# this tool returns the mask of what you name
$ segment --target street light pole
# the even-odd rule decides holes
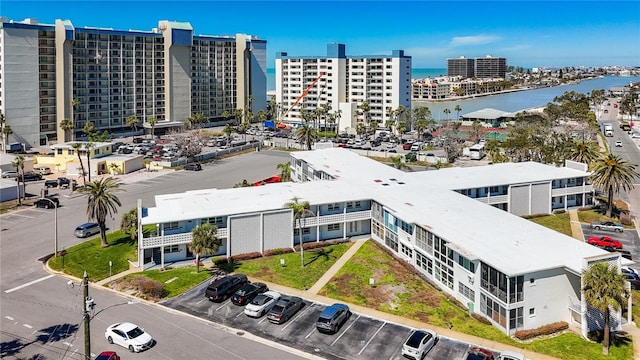
[[[88,289],[89,286],[88,281],[88,276],[86,270],[83,275],[83,280],[82,284],[83,288],[83,309],[84,331],[84,340],[85,356],[85,360],[91,360],[90,330],[90,315],[89,313],[90,301]]]
[[[46,197],[41,198],[44,199],[50,202],[54,207],[54,257],[58,257],[58,250],[57,252],[58,246],[58,240],[57,219],[57,211],[58,205],[52,200]]]

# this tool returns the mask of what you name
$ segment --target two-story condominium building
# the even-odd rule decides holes
[[[222,112],[245,108],[250,102],[252,111],[266,110],[266,41],[248,35],[222,36],[195,35],[189,22],[159,21],[158,26],[150,31],[126,30],[115,30],[108,28],[75,27],[70,20],[56,20],[54,24],[42,24],[33,18],[18,22],[10,21],[3,17],[0,21],[0,108],[13,132],[8,142],[20,142],[30,147],[72,140],[82,136],[82,130],[87,122],[92,122],[96,130],[122,134],[133,130],[125,124],[128,117],[135,116],[140,122],[140,127],[151,127],[147,120],[156,118],[156,130],[182,126],[187,118],[194,113],[202,113],[212,122],[223,121]],[[65,139],[60,124],[63,119],[73,120],[75,137]]]
[[[199,190],[182,193],[155,196],[156,207],[145,207],[139,202],[139,260],[141,268],[192,257],[187,245],[191,240],[191,230],[204,222],[215,224],[223,244],[217,255],[231,255],[294,246],[301,243],[367,236],[390,249],[399,258],[410,263],[446,292],[467,306],[470,311],[483,315],[508,335],[522,329],[532,329],[555,321],[580,322],[584,331],[599,325],[597,315],[585,304],[581,283],[581,273],[592,261],[608,261],[617,266],[630,263],[621,257],[523,219],[519,214],[550,213],[554,207],[552,198],[567,197],[570,191],[587,203],[593,188],[585,183],[589,174],[576,163],[564,168],[532,163],[509,163],[476,168],[441,169],[437,171],[406,173],[343,149],[335,148],[291,153],[292,182],[248,188]],[[293,211],[285,205],[295,198],[309,202],[312,214],[293,224]],[[143,235],[142,226],[155,226],[156,230],[150,235]],[[620,313],[614,315],[614,327],[619,325]],[[571,206],[566,199],[563,206]]]
[[[355,128],[358,121],[364,121],[365,115],[369,121],[377,121],[380,125],[390,118],[388,109],[396,110],[401,106],[409,110],[411,109],[411,57],[404,54],[403,50],[395,50],[389,55],[346,56],[345,44],[327,44],[327,56],[291,56],[284,52],[276,53],[276,101],[281,108],[278,120],[288,124],[298,125],[302,122],[301,110],[313,111],[325,104],[329,104],[331,113],[337,114],[335,124],[319,124],[318,127],[336,126],[341,131]],[[357,114],[362,112],[361,105],[366,101],[369,105],[369,111],[365,114]]]

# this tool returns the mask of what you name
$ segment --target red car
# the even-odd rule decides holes
[[[603,236],[599,238],[597,237],[591,237],[588,239],[588,243],[599,247],[611,246],[617,249],[622,249],[622,244],[618,241],[612,239],[611,237],[607,236]]]
[[[466,355],[465,360],[494,360],[494,356],[492,352],[486,349],[478,347],[473,347],[468,350],[468,351]]]
[[[402,150],[410,150],[412,145],[411,143],[407,143],[403,144],[402,148],[404,149]]]
[[[116,352],[111,351],[107,351],[99,354],[95,359],[96,360],[120,360],[120,358],[117,354]]]

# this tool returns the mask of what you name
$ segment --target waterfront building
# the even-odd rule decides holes
[[[0,17],[0,108],[14,133],[8,143],[19,142],[31,147],[66,141],[60,122],[64,119],[71,119],[74,125],[73,138],[83,137],[82,130],[86,123],[92,122],[96,131],[106,131],[123,135],[133,130],[125,124],[128,116],[135,116],[140,122],[139,129],[152,127],[147,122],[152,117],[156,119],[155,129],[162,131],[167,128],[182,126],[187,118],[195,113],[203,113],[211,122],[223,122],[222,112],[245,108],[251,102],[251,111],[266,110],[266,41],[249,35],[219,36],[194,35],[194,30],[188,22],[159,21],[158,26],[150,31],[120,30],[87,27],[77,28],[68,20],[56,20],[54,24],[42,24],[33,19],[16,22]],[[78,105],[72,106],[74,99]]]
[[[330,113],[339,113],[336,119],[335,125],[324,123],[314,125],[320,128],[336,126],[338,131],[355,130],[358,121],[364,121],[364,116],[370,121],[377,121],[381,124],[390,119],[388,108],[395,110],[401,106],[408,110],[411,110],[411,57],[404,54],[404,50],[395,50],[389,55],[371,55],[347,56],[345,44],[327,44],[327,56],[291,56],[284,52],[277,53],[275,62],[276,78],[276,102],[281,107],[277,120],[294,126],[303,122],[302,111],[313,111],[325,104],[330,104]],[[366,101],[369,105],[369,111],[364,114],[360,106]]]
[[[278,248],[293,248],[296,244],[366,236],[386,247],[400,259],[411,264],[442,290],[467,306],[469,311],[485,317],[506,334],[513,335],[517,330],[532,329],[557,321],[578,322],[585,331],[596,326],[597,318],[584,301],[581,283],[581,273],[592,261],[607,261],[617,266],[631,263],[616,253],[610,253],[524,219],[520,215],[547,214],[557,209],[568,209],[590,204],[594,188],[586,182],[589,175],[586,165],[568,161],[563,168],[532,162],[495,164],[483,167],[455,168],[408,173],[340,148],[319,150],[291,153],[292,182],[245,188],[196,190],[178,194],[156,195],[154,207],[144,207],[140,200],[138,206],[139,226],[138,256],[140,269],[194,257],[188,250],[192,229],[205,222],[216,225],[222,246],[216,255],[229,256]],[[294,198],[309,202],[311,214],[301,224],[295,223],[292,210],[285,205]],[[620,311],[613,315],[613,328],[620,327]],[[149,234],[142,233],[142,226],[154,226],[156,230]]]
[[[451,77],[454,76],[459,76],[463,78],[471,78],[475,76],[475,63],[474,59],[467,58],[463,56],[456,58],[447,59],[447,75]]]
[[[486,57],[480,58],[476,58],[475,61],[476,66],[475,73],[475,77],[480,78],[499,78],[504,79],[506,75],[506,58],[494,57],[487,55]]]

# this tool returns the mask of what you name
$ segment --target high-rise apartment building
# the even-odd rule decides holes
[[[347,56],[344,44],[328,44],[326,56],[304,56],[294,57],[282,52],[276,54],[276,101],[282,110],[278,120],[291,124],[302,123],[301,110],[312,111],[326,104],[330,105],[330,113],[337,115],[335,122],[339,130],[355,129],[358,121],[377,122],[381,125],[391,118],[389,109],[396,111],[400,107],[411,110],[411,57],[404,54],[403,50],[394,50],[391,55],[355,56]],[[360,107],[366,101],[370,105],[365,115]],[[306,94],[296,103],[307,90]]]
[[[100,28],[75,28],[70,20],[56,20],[54,25],[41,24],[35,19],[14,22],[0,17],[0,108],[13,132],[8,142],[20,142],[30,147],[68,140],[60,126],[62,119],[71,119],[74,125],[73,136],[81,136],[83,127],[90,121],[99,132],[124,133],[132,131],[126,124],[127,117],[134,116],[140,121],[140,128],[152,117],[156,119],[155,129],[179,127],[194,113],[202,113],[212,122],[224,121],[222,114],[250,106],[252,111],[266,110],[266,41],[248,35],[222,36],[194,35],[192,26],[187,22],[159,21],[158,26],[150,31],[124,31]]]
[[[506,58],[493,57],[490,55],[485,56],[487,57],[481,58],[475,58],[476,66],[476,71],[475,76],[478,78],[505,78],[506,72]]]
[[[466,57],[462,56],[458,58],[447,59],[447,76],[452,77],[457,76],[461,76],[464,78],[470,78],[474,77],[475,73],[475,63],[474,59],[464,58]]]

